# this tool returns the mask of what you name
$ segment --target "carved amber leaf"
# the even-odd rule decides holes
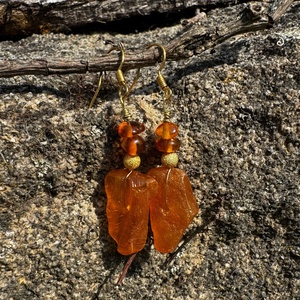
[[[183,170],[177,168],[159,167],[150,170],[148,174],[158,182],[158,192],[157,197],[153,198],[150,203],[150,216],[151,226],[154,238],[154,245],[157,250],[163,253],[170,253],[176,248],[186,228],[197,214],[199,210],[197,202],[194,196],[188,176]]]
[[[143,249],[148,235],[149,209],[152,198],[156,198],[158,187],[156,180],[149,176],[136,171],[131,171],[124,169],[110,171],[105,178],[105,188],[107,196],[107,201],[106,212],[108,220],[108,228],[110,236],[118,243],[118,252],[124,255],[130,255]]]

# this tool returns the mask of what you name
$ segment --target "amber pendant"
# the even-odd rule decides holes
[[[164,166],[149,170],[148,174],[158,182],[158,195],[152,199],[150,203],[150,221],[154,239],[154,245],[157,250],[163,253],[170,253],[176,248],[184,232],[193,219],[198,214],[199,208],[196,199],[194,196],[188,176],[183,170],[176,168],[169,168]]]
[[[106,212],[108,220],[108,227],[110,236],[117,242],[118,248],[118,252],[124,255],[130,255],[143,249],[146,242],[148,233],[149,213],[150,202],[153,202],[156,197],[157,197],[158,185],[157,181],[148,175],[135,171],[131,171],[127,169],[120,169],[110,171],[105,178],[105,188],[107,196],[107,201]]]

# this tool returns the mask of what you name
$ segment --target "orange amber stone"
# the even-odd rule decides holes
[[[170,253],[176,248],[183,234],[187,227],[196,215],[197,215],[199,208],[193,193],[191,185],[187,175],[183,170],[176,168],[159,167],[150,170],[148,174],[158,182],[158,195],[150,203],[150,216],[151,226],[154,238],[154,245],[157,250],[163,253]]]
[[[180,140],[177,138],[172,139],[168,139],[158,138],[155,142],[155,146],[158,151],[166,153],[172,153],[177,151],[180,147]]]
[[[177,136],[178,134],[178,127],[176,124],[169,122],[164,122],[158,126],[156,130],[156,135],[164,139],[171,139]]]
[[[143,152],[145,148],[145,144],[143,138],[138,135],[135,135],[131,138],[123,138],[121,142],[121,146],[122,148],[128,155],[133,156],[137,155]]]
[[[143,123],[140,123],[135,121],[131,121],[130,123],[132,126],[132,131],[133,135],[139,134],[140,133],[144,131],[145,131],[145,127]]]
[[[105,178],[105,187],[107,198],[106,212],[108,220],[108,228],[110,236],[118,243],[118,252],[124,255],[130,255],[143,249],[148,235],[149,208],[149,204],[152,199],[156,197],[158,188],[156,180],[149,176],[136,171],[131,171],[124,169],[110,171]]]
[[[138,134],[144,131],[145,129],[145,128],[144,124],[134,121],[130,121],[132,122],[123,122],[119,125],[118,129],[118,133],[120,137],[126,138],[130,138],[134,135]]]

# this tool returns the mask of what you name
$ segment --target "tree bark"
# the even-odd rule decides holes
[[[183,30],[181,34],[166,46],[168,60],[180,60],[189,58],[215,46],[223,42],[229,38],[238,34],[271,28],[274,22],[278,20],[292,4],[293,0],[276,1],[276,2],[266,10],[263,5],[255,4],[251,4],[243,10],[239,19],[231,24],[225,24],[221,25],[217,28],[212,28],[199,26],[197,22],[202,15],[200,14],[193,19]],[[119,65],[119,56],[114,53],[89,61],[68,61],[60,59],[56,60],[48,60],[44,59],[29,61],[0,61],[0,77],[10,77],[18,75],[40,75],[63,74],[111,71],[116,70]],[[124,60],[123,69],[131,69],[144,67],[154,65],[160,60],[160,53],[158,49],[153,48],[137,53],[127,52],[125,62]]]
[[[33,33],[66,32],[88,24],[97,24],[100,26],[113,21],[122,20],[138,16],[148,16],[154,13],[172,13],[180,11],[187,8],[214,6],[219,4],[226,5],[235,4],[246,1],[238,0],[200,0],[181,1],[177,0],[171,1],[165,0],[161,1],[133,0],[122,1],[106,0],[99,1],[83,0],[48,0],[44,1],[36,0],[25,1],[19,0],[5,0],[0,2],[0,37],[5,38],[11,38],[15,36],[25,36]]]

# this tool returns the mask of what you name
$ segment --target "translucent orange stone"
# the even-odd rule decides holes
[[[156,135],[164,139],[170,139],[176,137],[178,134],[178,126],[174,123],[168,122],[164,122],[158,126],[156,130]]]
[[[130,121],[132,122],[123,122],[119,125],[118,129],[118,133],[120,137],[126,138],[130,138],[134,135],[138,134],[144,131],[145,129],[145,128],[144,124],[134,121]]]
[[[158,151],[166,153],[172,153],[177,151],[180,147],[180,140],[177,138],[169,139],[158,138],[155,142],[155,146]]]
[[[170,253],[176,248],[184,232],[195,216],[197,215],[199,208],[195,199],[190,182],[187,175],[183,170],[177,168],[159,167],[150,170],[148,174],[158,182],[158,194],[150,203],[150,221],[154,239],[154,245],[157,250],[163,253]]]
[[[145,143],[143,139],[143,138],[138,135],[135,135],[131,138],[123,138],[121,142],[121,146],[122,148],[128,155],[133,156],[137,155],[143,152],[145,148]]]
[[[143,249],[147,238],[148,232],[149,210],[150,201],[156,198],[158,187],[156,180],[149,176],[136,171],[131,171],[124,169],[110,171],[105,178],[105,188],[107,196],[107,201],[106,212],[108,220],[108,228],[110,236],[118,243],[118,252],[124,255],[130,255]]]

